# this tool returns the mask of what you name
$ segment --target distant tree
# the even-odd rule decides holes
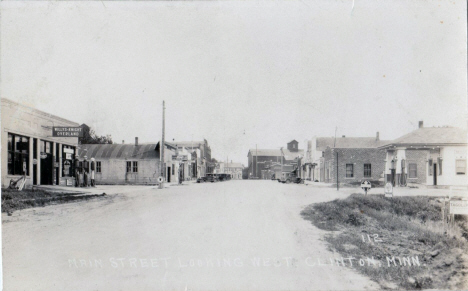
[[[211,162],[214,163],[218,163],[218,162],[215,158],[211,158]]]
[[[82,124],[83,137],[79,138],[79,144],[113,144],[112,138],[111,135],[99,136],[95,133],[95,131],[85,124]]]

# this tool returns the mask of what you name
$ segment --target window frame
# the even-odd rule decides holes
[[[350,163],[352,164],[346,164],[345,170],[346,170],[345,174],[345,178],[354,178],[354,164]],[[348,171],[348,166],[351,166],[351,173],[349,176]]]
[[[96,161],[96,173],[102,173],[102,166],[101,161]]]
[[[408,163],[408,178],[411,179],[415,179],[419,176],[418,175],[417,163]],[[414,165],[414,170],[415,174],[413,178],[411,174],[412,171],[411,166]]]
[[[455,174],[458,175],[466,175],[467,161],[466,159],[456,159],[455,164]],[[458,167],[458,162],[464,162],[464,172],[462,173],[458,171],[459,165]]]
[[[20,135],[14,133],[8,132],[7,157],[7,175],[23,176],[22,175],[30,176],[30,169],[29,165],[30,161],[30,143],[32,142],[31,138],[26,136]],[[25,139],[27,144],[27,148],[20,151],[17,150],[16,142],[24,143],[23,139]],[[23,173],[23,161],[26,160],[26,173]],[[11,156],[11,161],[9,160]]]
[[[365,178],[371,178],[372,176],[372,164],[370,163],[364,163],[363,168],[363,174]],[[366,169],[366,166],[368,166],[368,169]]]
[[[132,164],[132,163],[131,161],[127,161],[126,164],[126,173],[131,173],[132,167],[131,168]]]
[[[134,173],[138,173],[138,161],[132,161],[132,172]]]

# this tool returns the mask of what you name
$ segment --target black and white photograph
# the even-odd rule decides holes
[[[1,290],[78,291],[158,291],[407,290],[468,290],[468,173],[467,0],[390,0],[156,1],[8,1],[0,1],[1,193]]]

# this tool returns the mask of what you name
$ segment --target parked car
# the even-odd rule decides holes
[[[283,172],[280,183],[281,182],[284,183],[293,183],[302,184],[304,183],[303,179],[302,179],[296,175],[296,171],[291,171],[293,172]]]
[[[202,183],[207,182],[207,177],[201,177],[197,179],[197,183]]]
[[[215,182],[219,181],[219,179],[216,174],[207,174],[206,178],[206,182]]]

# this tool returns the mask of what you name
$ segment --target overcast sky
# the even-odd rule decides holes
[[[415,129],[420,119],[428,126],[449,125],[467,127],[466,1],[346,1],[327,1],[217,2],[1,2],[1,96],[77,122],[89,124],[99,134],[111,134],[115,142],[133,142],[136,135],[141,142],[159,141],[161,137],[162,101],[166,101],[166,140],[208,140],[216,159],[246,163],[249,148],[279,148],[294,138],[304,148],[304,140],[317,136],[333,136],[337,126],[339,136],[373,136],[379,130],[381,139],[394,139]]]

